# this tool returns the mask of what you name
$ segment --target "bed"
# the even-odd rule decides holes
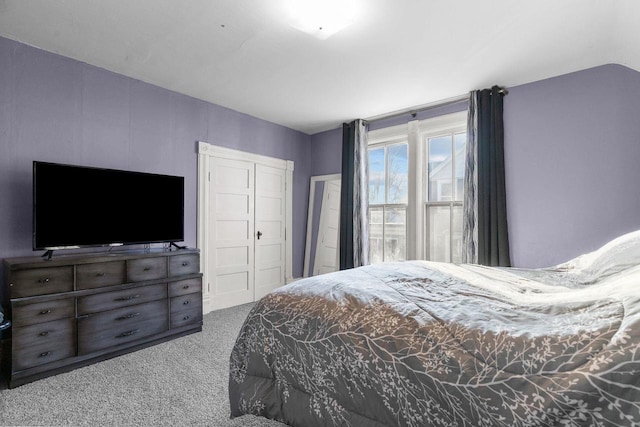
[[[553,267],[541,269],[498,268],[417,261],[377,264],[300,280],[268,294],[253,307],[240,332],[230,358],[229,393],[232,418],[250,413],[296,426],[622,426],[640,425],[640,232],[633,232],[614,240],[598,250]]]

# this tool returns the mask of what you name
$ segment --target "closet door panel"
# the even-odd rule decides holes
[[[286,179],[286,170],[258,164],[257,163],[255,171],[256,184],[255,201],[255,299],[258,299],[285,283],[285,237],[286,217],[285,204],[286,189],[285,185]]]
[[[291,201],[290,186],[294,162],[215,146],[200,141],[198,164],[198,244],[201,250],[201,268],[204,274],[202,282],[204,313],[256,301],[268,293],[286,283],[286,275],[290,275],[291,242],[287,240],[287,228],[291,226]]]
[[[254,273],[255,175],[255,165],[251,162],[218,158],[212,158],[211,165],[209,204],[212,245],[208,261],[212,273],[211,288],[213,309],[218,309],[254,301]]]

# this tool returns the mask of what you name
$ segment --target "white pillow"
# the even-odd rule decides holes
[[[577,257],[565,263],[557,265],[556,268],[567,271],[566,273],[575,274],[580,282],[587,283],[593,283],[632,267],[640,265],[640,229],[621,236],[609,242],[600,248],[592,252]]]

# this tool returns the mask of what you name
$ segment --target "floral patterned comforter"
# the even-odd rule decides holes
[[[373,265],[304,279],[281,288],[260,300],[246,319],[231,355],[229,389],[232,417],[253,413],[294,426],[609,426],[640,425],[640,267],[629,268],[598,281],[568,280],[567,273],[573,266],[542,270],[518,270],[414,261]]]

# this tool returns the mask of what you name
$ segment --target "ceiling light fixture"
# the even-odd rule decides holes
[[[291,0],[287,2],[287,7],[291,20],[291,24],[294,28],[314,36],[319,39],[323,40],[340,31],[354,22],[356,9],[354,0]]]

